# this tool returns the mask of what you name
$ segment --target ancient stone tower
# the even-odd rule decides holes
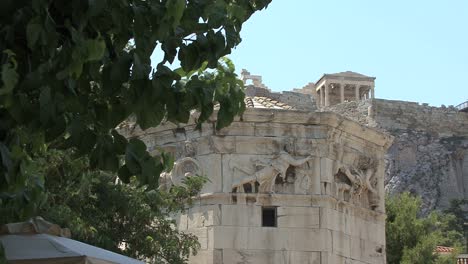
[[[244,114],[227,128],[216,131],[213,123],[204,124],[201,130],[196,130],[193,122],[178,126],[168,123],[144,132],[137,130],[125,134],[139,137],[146,142],[151,150],[158,147],[174,154],[177,160],[172,172],[162,176],[171,184],[180,184],[183,178],[198,174],[206,175],[210,181],[205,187],[193,206],[186,213],[176,217],[179,229],[197,235],[202,248],[197,255],[191,258],[189,263],[214,264],[248,263],[263,264],[286,264],[385,263],[384,164],[384,155],[391,142],[390,137],[333,113],[304,111],[273,99],[266,87],[260,87],[258,96],[255,89],[250,91],[246,101],[248,108]]]

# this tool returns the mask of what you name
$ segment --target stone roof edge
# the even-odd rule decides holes
[[[315,86],[321,82],[325,77],[327,77],[331,79],[338,80],[346,80],[344,79],[353,80],[374,80],[375,82],[376,77],[359,77],[355,76],[355,77],[334,76],[334,74],[323,74],[319,79],[316,83],[315,81]]]
[[[363,126],[357,122],[333,112],[315,112],[299,110],[273,109],[252,109],[247,109],[244,113],[241,120],[239,118],[233,121],[258,122],[282,123],[312,125],[327,125],[331,127],[339,129],[359,138],[369,141],[377,145],[384,147],[385,150],[389,148],[393,142],[394,137],[382,131],[375,128]],[[262,114],[256,117],[251,114]]]
[[[363,139],[382,147],[386,150],[390,147],[393,141],[393,136],[371,127],[367,127],[333,112],[316,112],[297,110],[276,109],[254,108],[248,108],[242,115],[235,118],[234,122],[273,123],[298,124],[311,125],[327,125],[334,128],[339,129],[359,138]],[[156,127],[150,128],[144,131],[137,127],[131,129],[125,128],[119,129],[119,132],[126,137],[134,137],[151,134],[174,129],[181,128],[188,126],[194,126],[197,117],[197,113],[192,113],[189,122],[185,124],[181,124],[177,125],[169,122]],[[217,116],[217,111],[214,112],[207,122],[212,124],[216,122]]]

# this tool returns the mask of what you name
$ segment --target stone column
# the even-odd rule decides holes
[[[324,107],[325,106],[325,102],[324,87],[322,86],[320,87],[320,91],[321,97],[320,95],[321,101],[321,107]]]
[[[344,91],[345,85],[343,82],[340,86],[340,89],[341,103],[345,102],[344,101]]]
[[[325,83],[325,106],[329,106],[330,105],[329,90],[330,86],[329,88],[329,84]]]
[[[320,88],[319,90],[314,92],[316,92],[316,103],[319,108],[321,107],[321,97]]]
[[[355,88],[355,93],[356,101],[359,101],[360,100],[359,91],[359,85],[356,85]]]
[[[319,195],[321,194],[321,190],[320,165],[320,157],[315,157],[313,160],[313,164],[314,172],[313,172],[310,186],[310,190],[312,194],[316,194]]]
[[[376,176],[378,180],[376,188],[378,196],[380,196],[379,203],[379,205],[376,211],[385,212],[385,192],[384,183],[385,165],[384,158],[380,157],[377,165]]]
[[[375,98],[374,85],[372,85],[371,88],[370,92],[371,90],[371,99],[374,99]]]

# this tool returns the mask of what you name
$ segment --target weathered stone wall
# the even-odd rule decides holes
[[[391,141],[390,137],[373,129],[364,127],[332,113],[262,109],[248,109],[243,116],[228,127],[219,131],[213,130],[213,123],[204,124],[201,130],[196,130],[193,122],[178,126],[167,124],[144,131],[123,127],[120,132],[129,137],[140,137],[156,155],[159,147],[175,155],[176,163],[172,172],[161,177],[175,184],[180,183],[182,178],[197,173],[205,174],[211,180],[203,189],[201,195],[187,212],[176,217],[179,230],[193,233],[198,237],[202,248],[197,255],[191,258],[189,263],[212,263],[221,264],[242,263],[315,264],[356,263],[364,264],[385,263],[384,166],[384,154]],[[262,226],[262,211],[264,207],[276,208],[276,227]],[[269,183],[273,184],[269,190]]]
[[[317,109],[316,104],[312,95],[298,92],[288,91],[284,91],[280,93],[276,92],[272,92],[266,88],[256,87],[252,85],[247,85],[245,92],[246,96],[253,96],[268,97],[286,104],[292,106],[297,110],[301,110],[316,111]]]
[[[397,130],[407,130],[424,131],[435,134],[440,137],[461,136],[468,136],[468,115],[462,112],[458,112],[456,108],[452,107],[434,107],[419,103],[390,100],[375,99],[372,103],[374,116],[373,118],[378,126],[388,131]]]
[[[386,156],[386,188],[388,192],[393,193],[408,191],[421,195],[424,203],[425,212],[435,208],[441,209],[446,208],[452,199],[468,199],[468,113],[459,112],[453,107],[433,107],[423,104],[401,101],[376,99],[339,104],[323,110],[325,111],[333,111],[367,126],[378,128],[393,135],[395,139]]]
[[[299,93],[295,92],[289,92],[285,91],[281,93],[278,100],[292,106],[295,106],[296,109],[301,110],[306,110],[315,111],[316,109],[314,99],[312,95]]]
[[[326,199],[322,196],[313,196],[309,199],[293,195],[277,195],[272,197],[268,195],[237,194],[238,198],[245,196],[246,203],[241,204],[233,202],[230,196],[210,194],[202,197],[196,205],[191,208],[188,213],[180,216],[177,221],[179,230],[196,234],[201,245],[201,249],[197,255],[191,258],[190,263],[232,264],[236,263],[275,264],[305,264],[368,263],[378,264],[385,263],[384,254],[385,229],[383,216],[377,221],[378,217],[366,210],[357,210],[346,205],[337,206],[332,198]],[[261,214],[262,206],[266,203],[277,208],[278,216],[278,227],[261,227]],[[254,200],[259,202],[248,202]]]
[[[370,127],[375,127],[375,123],[371,123],[373,122],[368,117],[369,112],[370,100],[364,100],[360,101],[354,101],[338,104],[321,109],[320,111],[327,112],[333,112],[338,114],[344,117],[357,122],[363,125]]]

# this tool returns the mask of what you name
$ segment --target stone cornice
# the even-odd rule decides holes
[[[271,109],[258,109],[252,108],[245,111],[241,117],[237,117],[234,121],[240,122],[263,123],[301,124],[306,125],[322,125],[341,130],[351,135],[369,142],[381,147],[385,150],[393,143],[393,137],[378,130],[373,128],[363,126],[356,122],[332,112],[316,112],[293,110]],[[119,132],[127,137],[135,137],[145,135],[153,134],[165,131],[172,131],[176,133],[177,129],[182,129],[188,126],[194,127],[197,114],[192,114],[189,123],[176,125],[172,123],[168,122],[156,127],[148,129],[144,131],[138,127],[132,128],[120,128]],[[213,135],[216,135],[216,131],[213,127],[216,120],[217,111],[215,111],[207,123],[201,129],[209,129],[213,131]],[[225,129],[229,130],[229,126]]]

